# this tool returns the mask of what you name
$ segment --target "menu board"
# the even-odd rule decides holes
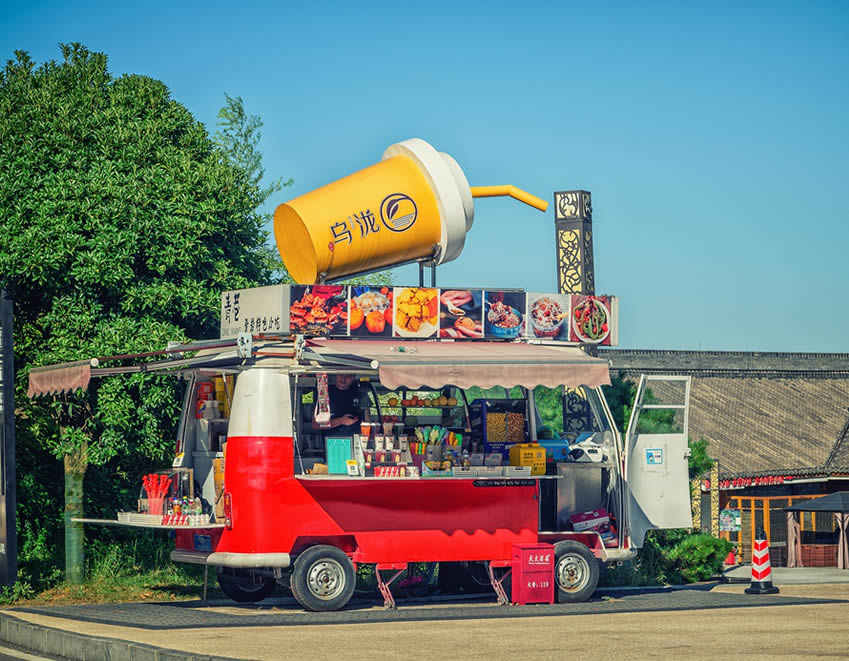
[[[605,296],[584,296],[572,295],[571,300],[571,311],[569,341],[573,343],[609,346],[618,343],[618,305],[615,297]]]
[[[299,334],[327,336],[334,335],[344,335],[348,333],[349,300],[348,287],[339,285],[292,285],[291,290],[291,300],[289,312],[290,332]]]
[[[496,290],[367,285],[277,285],[268,287],[226,292],[222,294],[221,337],[232,337],[241,332],[260,334],[298,334],[317,337],[396,338],[472,340],[479,339],[510,341],[522,340],[582,345],[612,346],[618,344],[618,299],[613,296],[587,296],[502,289]]]
[[[498,290],[494,291],[486,290],[484,296],[485,310],[484,336],[488,339],[514,339],[525,336],[526,332],[525,318],[526,314],[526,292],[511,290]]]
[[[570,327],[571,296],[564,294],[538,293],[527,293],[527,314],[526,333],[529,338],[558,340],[569,341]]]
[[[226,291],[221,294],[220,338],[236,337],[241,333],[251,333],[252,335],[289,333],[290,329],[289,316],[291,293],[289,285],[275,285],[248,289]]]
[[[439,338],[468,339],[479,339],[483,338],[484,326],[483,312],[484,306],[483,290],[459,289],[445,289],[440,292],[439,333]]]
[[[354,337],[392,337],[393,288],[384,286],[350,286],[350,316],[349,323],[350,335]]]
[[[405,338],[432,338],[438,335],[440,323],[439,313],[440,291],[435,288],[413,287],[394,287],[394,303],[393,336]]]

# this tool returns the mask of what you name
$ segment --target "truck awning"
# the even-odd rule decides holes
[[[506,342],[430,342],[426,341],[380,340],[308,340],[307,347],[324,359],[330,361],[336,357],[343,358],[364,359],[372,369],[377,369],[382,384],[390,389],[428,387],[437,388],[447,385],[455,385],[462,388],[475,386],[486,388],[495,386],[532,388],[536,386],[596,387],[610,384],[608,360],[593,357],[578,348]]]
[[[56,364],[32,368],[29,373],[28,397],[32,397],[87,389],[91,379],[119,374],[146,372],[175,372],[183,368],[200,367],[231,367],[243,362],[234,348],[235,340],[212,340],[174,346],[167,350],[143,353],[117,355]],[[164,359],[113,367],[99,367],[101,362],[156,357],[170,356]],[[184,350],[197,354],[190,358],[182,358]]]
[[[91,363],[87,360],[83,360],[54,366],[34,368],[29,372],[29,381],[28,396],[31,398],[38,395],[53,394],[64,392],[70,392],[80,388],[86,390],[91,377]]]

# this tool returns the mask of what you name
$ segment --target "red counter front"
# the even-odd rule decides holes
[[[282,553],[296,554],[309,546],[326,543],[342,549],[360,563],[511,559],[513,544],[538,542],[538,483],[533,479],[413,478],[361,478],[337,476],[293,476],[292,439],[287,437],[229,437],[224,488],[230,499],[232,528],[223,530],[214,552],[243,554]]]
[[[314,544],[331,544],[351,553],[354,561],[362,563],[510,559],[513,544],[537,542],[538,520],[537,484],[530,480],[420,479],[290,478],[277,482],[273,492],[266,492],[259,511],[245,512],[240,506],[238,493],[233,493],[233,528],[223,532],[217,551],[241,553],[295,553]]]

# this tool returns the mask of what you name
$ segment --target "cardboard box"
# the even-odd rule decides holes
[[[527,466],[531,468],[531,475],[544,475],[546,471],[546,454],[544,449],[536,444],[523,444],[515,444],[509,451],[510,464],[513,466]]]
[[[580,531],[593,530],[600,527],[605,526],[609,528],[609,515],[606,509],[602,508],[599,509],[573,515],[569,519],[572,525],[574,531]]]

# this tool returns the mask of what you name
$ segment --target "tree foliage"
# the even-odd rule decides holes
[[[218,129],[214,136],[214,140],[221,150],[224,158],[241,169],[246,175],[256,197],[257,207],[265,203],[271,195],[294,183],[292,178],[284,182],[282,178],[273,179],[267,187],[262,187],[265,172],[261,153],[259,147],[263,122],[260,116],[247,114],[242,97],[232,97],[225,92],[225,104],[218,112]],[[269,219],[268,214],[264,218]]]
[[[292,178],[285,181],[281,178],[274,179],[267,186],[263,186],[265,171],[263,164],[263,157],[259,147],[263,122],[260,116],[246,113],[243,100],[240,96],[233,97],[225,92],[225,104],[218,112],[217,130],[213,138],[221,153],[221,158],[243,171],[247,178],[258,209],[275,193],[295,183]],[[272,282],[292,282],[275,246],[267,243],[262,248],[266,258],[273,266]],[[272,213],[261,213],[262,222],[267,225],[272,219]]]
[[[216,144],[220,149],[222,158],[245,172],[258,209],[274,194],[295,183],[291,178],[285,181],[281,178],[274,179],[267,186],[263,186],[265,171],[263,165],[263,156],[259,148],[263,123],[261,117],[247,112],[242,98],[225,93],[225,104],[218,112],[217,130],[213,137]],[[267,258],[273,265],[273,282],[292,283],[275,246],[268,244],[264,248]],[[391,285],[393,280],[391,270],[347,279],[344,284],[360,284]],[[264,223],[271,223],[272,213],[262,213],[261,217]]]
[[[690,477],[693,478],[699,477],[710,471],[714,462],[708,451],[709,441],[702,436],[698,441],[689,440],[689,446],[691,454],[688,460]]]
[[[62,59],[37,65],[23,50],[0,71],[0,211],[4,220],[0,239],[0,284],[14,297],[17,424],[19,453],[33,453],[35,468],[51,474],[35,480],[21,479],[22,555],[53,543],[38,531],[55,529],[55,515],[26,509],[30,504],[61,503],[61,470],[44,469],[45,453],[57,458],[74,457],[83,472],[88,464],[109,465],[130,479],[126,457],[161,461],[172,447],[179,402],[173,382],[145,375],[93,384],[88,391],[31,401],[26,396],[27,375],[32,366],[89,358],[163,349],[168,341],[215,336],[221,290],[268,284],[274,266],[264,248],[268,235],[257,207],[264,198],[255,174],[226,159],[203,127],[183,105],[172,99],[164,83],[142,75],[111,76],[105,54],[92,52],[80,44],[60,45]]]
[[[602,387],[603,392],[615,422],[622,433],[626,431],[629,418],[636,396],[637,388],[634,382],[626,378],[624,371],[611,377],[611,385]]]

